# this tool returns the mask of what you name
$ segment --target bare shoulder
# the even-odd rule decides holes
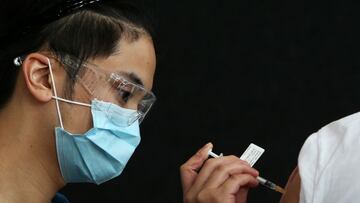
[[[285,189],[286,191],[283,195],[280,201],[280,203],[297,203],[299,202],[300,190],[300,182],[301,184],[300,176],[298,171],[298,167],[296,167],[293,171],[289,178]]]

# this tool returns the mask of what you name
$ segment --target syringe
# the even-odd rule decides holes
[[[283,194],[285,193],[285,190],[283,188],[268,180],[259,176],[258,175],[257,179],[261,185],[262,185],[270,189],[274,190]],[[221,156],[218,155],[214,153],[210,150],[208,153],[208,155],[214,158],[218,158],[222,156],[222,153]]]

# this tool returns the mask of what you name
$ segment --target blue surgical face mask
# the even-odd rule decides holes
[[[133,116],[136,110],[126,109],[114,104],[94,99],[91,104],[87,104],[64,99],[57,96],[50,60],[49,61],[49,66],[51,78],[54,90],[54,97],[59,117],[60,126],[55,129],[57,155],[61,172],[66,183],[75,182],[88,182],[100,184],[120,175],[134,151],[140,142],[140,133],[138,120],[128,126],[129,117]],[[63,126],[61,114],[59,107],[59,101],[61,101],[77,105],[87,106],[91,108],[93,123],[93,128],[83,134],[73,134],[65,130]]]

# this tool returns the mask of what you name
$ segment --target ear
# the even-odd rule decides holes
[[[37,53],[32,53],[27,56],[22,65],[23,72],[26,84],[31,94],[39,101],[43,102],[47,102],[51,100],[53,93],[52,86],[50,82],[50,75],[48,58],[44,55]]]

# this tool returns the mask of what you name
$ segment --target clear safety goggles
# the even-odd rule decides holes
[[[127,123],[130,125],[137,120],[141,123],[146,115],[149,111],[156,100],[156,96],[152,92],[145,89],[137,80],[132,74],[121,72],[107,72],[103,69],[100,69],[97,65],[89,63],[82,63],[80,71],[76,75],[76,82],[80,83],[92,97],[91,99],[96,99],[112,103],[128,109],[133,109],[137,111],[129,119]],[[80,62],[78,59],[68,56],[62,58],[59,62],[66,66],[66,70],[70,72],[78,70]],[[102,106],[100,109],[105,110]]]
[[[152,92],[145,89],[143,85],[139,84],[138,78],[135,77],[131,74],[123,72],[108,72],[104,69],[100,69],[97,65],[86,62],[81,64],[79,59],[66,55],[60,59],[53,57],[49,57],[63,65],[68,74],[70,80],[74,80],[73,84],[80,86],[89,94],[86,95],[78,96],[71,98],[75,101],[83,103],[90,103],[94,99],[100,100],[118,105],[124,108],[136,110],[130,117],[128,116],[127,126],[129,126],[137,120],[141,123],[146,115],[149,111],[156,100],[156,96]],[[106,111],[103,106],[99,106],[97,110]],[[103,112],[110,116],[115,112]],[[18,57],[16,60],[25,59],[22,57]],[[110,107],[108,111],[111,111]]]

